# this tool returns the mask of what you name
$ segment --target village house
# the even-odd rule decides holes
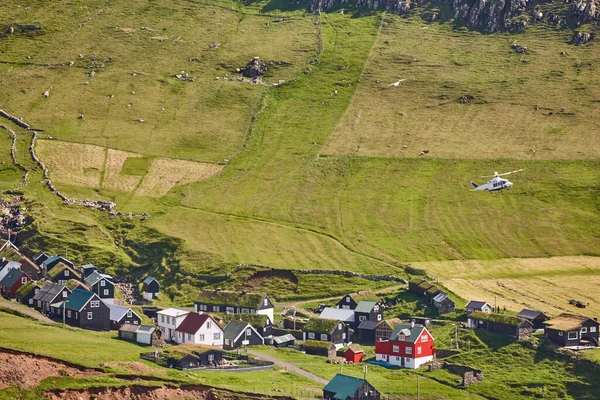
[[[99,331],[110,331],[110,309],[95,293],[78,289],[75,289],[66,300],[50,305],[58,309],[62,308],[66,311],[64,317],[67,324],[84,329]]]
[[[487,313],[491,313],[492,311],[492,306],[487,303],[488,302],[480,301],[470,300],[465,307],[467,315],[477,311],[480,312]]]
[[[141,317],[130,308],[116,305],[108,303],[104,303],[109,307],[110,311],[110,326],[111,330],[116,330],[120,329],[123,325],[127,324],[140,325],[141,323]]]
[[[473,311],[468,317],[467,324],[468,328],[475,329],[483,329],[492,332],[511,336],[518,340],[530,339],[533,327],[532,323],[524,319],[503,314],[492,313],[488,313],[480,311]]]
[[[198,298],[195,303],[195,312],[209,312],[231,314],[260,314],[267,315],[272,323],[274,320],[274,306],[267,296],[256,293],[223,291],[219,290],[202,290]]]
[[[409,321],[412,323],[425,326],[427,327],[431,322],[432,318],[426,317],[410,317]]]
[[[150,276],[148,276],[143,280],[142,285],[142,291],[144,299],[150,301],[155,298],[159,295],[160,286],[157,280]]]
[[[334,308],[330,307],[325,307],[319,316],[320,319],[326,319],[336,321],[341,321],[350,327],[355,327],[355,314],[354,310]]]
[[[34,296],[39,292],[41,288],[36,282],[30,281],[24,285],[19,288],[16,292],[16,301],[27,306],[32,307],[34,306]]]
[[[527,320],[532,323],[534,329],[544,329],[544,322],[550,318],[543,313],[544,312],[532,310],[524,309],[517,314],[517,317]]]
[[[44,252],[35,258],[34,261],[40,268],[44,276],[54,268],[57,264],[61,263],[66,265],[70,267],[70,268],[74,268],[74,264],[72,262],[61,256],[57,255],[49,257]]]
[[[166,341],[175,341],[176,335],[175,331],[185,317],[190,311],[174,308],[169,308],[157,312],[157,324],[159,328],[163,333]]]
[[[439,314],[444,314],[451,313],[455,311],[455,304],[453,300],[449,297],[447,293],[443,291],[439,291],[432,299],[431,301],[434,306],[437,310]]]
[[[194,345],[191,347],[188,345],[183,345],[170,348],[162,354],[167,360],[168,364],[175,368],[184,370],[189,369],[194,369],[212,367],[222,364],[223,358],[223,353],[222,349],[204,345]]]
[[[351,343],[350,327],[342,321],[338,321],[318,318],[311,318],[304,327],[303,332],[303,340],[318,340],[333,343],[338,349],[348,344]]]
[[[264,339],[252,325],[246,322],[239,320],[232,320],[224,327],[224,344],[223,348],[226,350],[232,350],[244,346],[264,345]]]
[[[185,315],[175,330],[174,341],[180,344],[185,343],[190,343],[215,346],[216,347],[223,347],[223,330],[215,320],[209,314],[199,314],[194,312],[190,312]]]
[[[61,301],[67,299],[70,294],[71,294],[71,290],[62,285],[52,282],[45,282],[38,293],[34,295],[33,299],[34,301],[34,308],[42,313],[46,314],[50,313],[51,309],[50,305]]]
[[[350,344],[344,352],[344,357],[346,361],[353,364],[360,363],[362,360],[364,354],[362,349],[361,348],[358,344]]]
[[[82,277],[80,273],[76,269],[65,264],[59,261],[47,274],[47,278],[52,281],[58,284],[65,285],[68,280],[74,279],[82,282]]]
[[[13,269],[21,269],[21,263],[14,261],[7,260],[6,258],[2,258],[0,261],[0,281]]]
[[[375,343],[376,361],[379,361],[404,368],[417,369],[422,365],[434,359],[434,339],[426,328],[422,325],[408,324],[398,324],[387,341],[379,341]]]
[[[388,340],[397,325],[401,324],[403,322],[398,318],[392,318],[390,319],[383,320],[377,323],[375,331],[375,341],[384,340]]]
[[[576,348],[583,347],[598,346],[599,330],[599,324],[597,320],[583,316],[565,313],[563,313],[556,318],[545,321],[545,335],[548,339],[557,344],[564,347],[571,347]]]
[[[2,280],[0,280],[0,292],[2,296],[10,300],[14,300],[16,297],[16,293],[19,288],[31,281],[31,278],[24,272],[19,269],[14,268],[10,270]]]
[[[271,322],[268,316],[260,314],[224,314],[226,315],[215,316],[215,318],[222,322],[224,326],[231,321],[236,320],[240,320],[250,324],[254,327],[261,337],[267,338],[272,336],[272,331],[273,327]]]
[[[347,294],[336,304],[336,308],[349,310],[353,310],[357,307],[358,303],[354,299],[351,294]]]
[[[296,339],[293,335],[289,333],[281,336],[273,337],[272,343],[274,347],[287,347],[294,346],[296,341]]]
[[[437,286],[423,279],[416,278],[409,281],[409,291],[425,298],[435,307],[439,314],[444,314],[456,311],[455,310],[455,302],[450,298],[446,292],[442,290]]]
[[[354,311],[355,315],[355,324],[357,332],[358,332],[359,340],[364,343],[374,343],[375,339],[375,332],[377,324],[383,319],[383,312],[382,305],[378,302],[374,301],[362,300],[357,306]]]
[[[323,400],[380,400],[380,394],[367,380],[341,374],[337,374],[323,389]]]
[[[380,299],[377,295],[372,292],[368,291],[364,291],[362,292],[352,293],[344,296],[337,302],[335,308],[345,309],[350,310],[355,310],[358,305],[361,301],[373,301],[379,303]]]
[[[90,290],[98,295],[105,303],[110,304],[114,304],[114,284],[110,275],[102,274],[97,271],[95,271],[87,276],[84,281],[87,286],[90,287]]]
[[[80,268],[82,275],[84,279],[88,277],[90,275],[95,272],[100,272],[98,268],[94,265],[89,263],[88,264],[82,265]]]
[[[124,324],[119,330],[118,334],[120,339],[147,345],[151,345],[155,347],[161,347],[164,345],[164,341],[162,331],[154,326],[144,325]]]

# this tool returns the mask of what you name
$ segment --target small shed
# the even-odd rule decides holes
[[[273,345],[276,347],[286,347],[293,346],[295,343],[295,337],[291,334],[286,334],[286,335],[274,337],[273,340]]]
[[[146,300],[151,300],[159,295],[159,285],[158,281],[154,278],[148,275],[143,281],[143,288],[142,286],[143,298]]]
[[[137,336],[136,332],[139,327],[138,325],[128,324],[124,324],[118,331],[118,337],[123,340],[134,342],[137,340]]]
[[[344,356],[347,362],[355,364],[361,362],[363,357],[363,351],[360,347],[360,346],[355,344],[351,344],[344,352]]]
[[[544,322],[549,319],[542,311],[524,309],[517,314],[517,317],[527,320],[532,323],[534,329],[544,329]]]
[[[142,325],[138,325],[136,333],[137,335],[136,340],[138,343],[143,344],[152,345],[156,347],[161,347],[164,345],[164,341],[162,338],[162,332],[154,326]]]

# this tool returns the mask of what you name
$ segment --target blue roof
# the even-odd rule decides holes
[[[329,392],[334,393],[333,398],[340,400],[345,400],[349,397],[352,397],[356,392],[365,382],[365,380],[358,378],[341,374],[337,374],[324,388],[323,390]]]
[[[129,308],[128,307],[118,306],[120,305],[107,304],[110,310],[110,320],[118,322],[126,315],[128,311],[133,311],[131,312],[135,314],[135,312]]]
[[[56,261],[61,257],[57,255],[54,256],[50,257],[43,261],[42,264],[43,264],[47,265],[52,263]]]
[[[25,274],[19,269],[11,269],[8,273],[0,282],[0,284],[9,288],[13,286],[21,277],[21,276]]]

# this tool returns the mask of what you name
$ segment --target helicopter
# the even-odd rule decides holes
[[[502,176],[522,171],[525,169],[520,169],[509,172],[500,174],[496,171],[493,176],[482,176],[482,178],[492,178],[485,184],[481,185],[477,185],[475,182],[471,181],[471,183],[475,189],[470,191],[478,191],[487,190],[491,193],[494,192],[498,192],[504,189],[510,189],[514,184],[506,179],[500,178]]]

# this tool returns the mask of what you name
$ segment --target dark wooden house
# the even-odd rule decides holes
[[[216,366],[221,364],[223,359],[223,352],[221,349],[210,346],[202,345],[192,345],[193,347],[189,345],[182,346],[177,346],[162,354],[167,360],[168,364],[174,368],[181,369],[195,369],[216,367]]]
[[[78,281],[82,281],[81,273],[74,268],[67,265],[59,261],[47,274],[47,278],[52,281],[58,284],[65,285],[69,280],[74,279]]]
[[[85,278],[84,283],[89,287],[91,291],[95,293],[105,302],[110,304],[114,303],[114,284],[110,275],[102,274],[97,271],[95,271]]]
[[[160,287],[159,283],[154,277],[148,276],[143,280],[142,287],[143,298],[146,300],[151,300],[155,298],[159,295]]]
[[[84,279],[88,277],[90,275],[95,272],[100,272],[98,268],[95,265],[91,264],[86,264],[80,267],[80,268],[82,275]]]
[[[479,311],[473,311],[468,317],[467,327],[474,329],[482,329],[501,334],[509,335],[519,340],[527,339],[531,337],[533,326],[531,322],[517,317],[493,313],[487,313]]]
[[[106,331],[110,330],[110,309],[96,294],[92,292],[75,289],[64,302],[64,304],[57,304],[56,307],[62,307],[66,310],[64,318],[67,324],[84,329],[100,331]]]
[[[239,320],[232,320],[224,327],[224,342],[223,349],[228,350],[232,350],[244,346],[264,345],[264,339],[252,325],[246,322]]]
[[[267,296],[259,293],[238,292],[215,290],[202,290],[195,303],[195,312],[209,312],[231,314],[262,314],[267,315],[272,323],[274,319],[274,305]]]
[[[62,263],[72,268],[75,266],[72,262],[61,256],[57,255],[50,257],[43,253],[34,259],[35,263],[41,268],[43,274],[50,272],[57,264]]]
[[[450,313],[455,311],[455,302],[449,297],[447,293],[443,291],[439,291],[431,300],[431,302],[434,306],[440,315],[443,314]]]
[[[39,291],[33,298],[34,302],[33,306],[37,310],[45,314],[50,313],[52,304],[65,300],[71,294],[71,290],[62,285],[52,282],[46,282]]]
[[[465,307],[467,315],[472,314],[470,313],[477,312],[490,313],[493,311],[493,307],[491,305],[484,301],[480,301],[470,300]]]
[[[402,323],[400,319],[396,318],[389,319],[383,320],[376,325],[375,334],[375,341],[385,340],[389,340],[390,337],[396,326]]]
[[[294,346],[296,341],[295,337],[291,334],[287,333],[289,334],[286,334],[281,336],[273,337],[273,342],[272,342],[274,347],[285,347]]]
[[[16,301],[22,304],[26,305],[30,307],[34,307],[34,296],[39,292],[41,288],[36,282],[30,281],[24,285],[19,288],[16,292]]]
[[[355,313],[355,328],[358,332],[359,340],[363,343],[375,343],[375,332],[377,324],[383,319],[383,310],[382,305],[378,302],[374,301],[362,300],[357,306],[354,311]]]
[[[16,298],[16,293],[19,288],[31,281],[31,279],[26,273],[19,269],[14,268],[10,270],[2,280],[0,280],[0,292],[2,296],[6,298],[11,300]]]
[[[380,394],[367,380],[341,374],[337,374],[323,389],[323,400],[380,400]]]
[[[110,310],[110,326],[112,330],[116,330],[120,329],[123,325],[128,324],[139,326],[141,323],[141,317],[137,314],[130,308],[116,305],[112,304],[107,304]]]
[[[353,297],[351,294],[347,294],[336,304],[336,308],[353,310],[357,307],[358,303]]]
[[[543,312],[534,310],[522,309],[517,315],[517,317],[527,320],[532,323],[534,329],[544,329],[544,321],[550,319]]]
[[[303,340],[319,340],[329,342],[341,347],[345,344],[351,342],[351,338],[350,327],[346,324],[344,322],[318,318],[311,318],[304,327],[303,332]]]
[[[544,322],[545,326],[545,334],[548,339],[561,346],[568,347],[598,347],[599,324],[597,320],[578,315],[564,313],[558,317]]]
[[[227,314],[219,316],[215,316],[216,319],[223,322],[222,327],[231,321],[236,320],[240,320],[247,323],[251,324],[262,337],[265,338],[272,336],[272,324],[268,316],[259,314]]]

